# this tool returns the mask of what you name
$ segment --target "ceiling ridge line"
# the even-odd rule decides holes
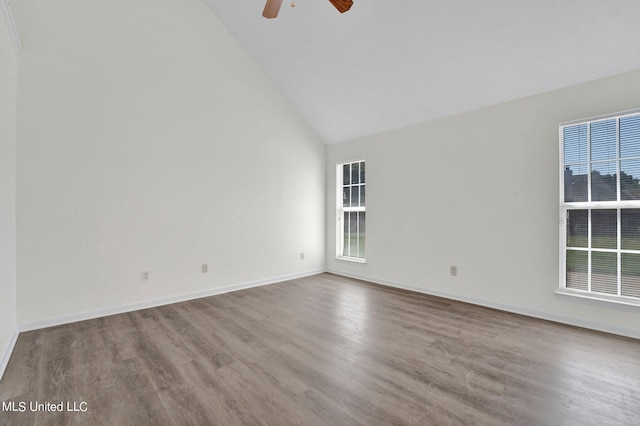
[[[7,25],[16,53],[18,53],[21,51],[22,47],[16,25],[11,10],[11,5],[10,0],[0,0],[0,7],[3,13],[5,21]]]

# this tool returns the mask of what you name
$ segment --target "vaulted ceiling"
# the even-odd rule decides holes
[[[336,143],[540,93],[640,68],[640,0],[402,0],[355,0],[350,11],[340,15],[328,0],[295,0],[295,7],[290,7],[291,0],[284,0],[278,19],[266,19],[261,16],[265,0],[206,0],[210,7],[280,88],[325,142]]]

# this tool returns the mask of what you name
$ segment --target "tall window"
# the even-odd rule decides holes
[[[564,279],[560,286],[571,291],[584,292],[606,299],[630,300],[634,303],[640,301],[640,111],[560,126],[561,158],[561,207],[563,271]]]
[[[338,209],[337,232],[337,256],[348,260],[365,261],[365,222],[366,216],[365,199],[365,161],[356,161],[337,165],[337,203]]]

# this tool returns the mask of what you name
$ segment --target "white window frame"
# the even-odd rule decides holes
[[[343,166],[363,162],[366,164],[366,159],[357,159],[338,163],[336,165],[336,259],[349,261],[359,263],[366,263],[366,248],[365,251],[365,257],[363,258],[345,255],[343,252],[344,246],[344,212],[366,212],[366,206],[350,207],[344,207],[342,198],[343,194]],[[365,183],[361,185],[367,186],[366,177],[365,178]],[[366,246],[366,236],[365,238],[365,248]]]
[[[555,294],[584,300],[592,304],[606,306],[617,306],[634,310],[640,309],[640,297],[621,296],[621,272],[620,259],[622,253],[640,254],[640,250],[633,250],[621,249],[621,242],[620,213],[623,208],[640,208],[640,200],[620,200],[620,150],[619,119],[626,117],[640,114],[640,109],[632,110],[560,123],[559,128],[559,178],[560,218],[559,222],[560,246],[559,288]],[[589,210],[588,219],[589,227],[587,248],[579,249],[591,253],[593,249],[591,245],[591,211],[598,209],[617,209],[617,249],[596,249],[597,252],[617,252],[618,261],[617,284],[619,295],[608,294],[591,291],[591,264],[589,263],[588,274],[588,290],[582,290],[567,287],[566,276],[567,234],[566,226],[567,222],[567,211],[572,210]],[[617,201],[591,201],[591,175],[590,166],[592,162],[590,151],[591,147],[591,139],[590,135],[591,123],[609,120],[617,119],[616,173],[618,177],[617,182]],[[587,165],[587,201],[581,202],[564,202],[565,176],[564,147],[563,132],[564,128],[581,124],[587,124],[587,161],[583,163]],[[570,248],[576,251],[576,246]]]

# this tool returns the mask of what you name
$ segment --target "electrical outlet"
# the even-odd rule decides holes
[[[207,273],[208,271],[208,264],[202,264],[202,268],[201,269],[202,273]]]
[[[300,252],[300,260],[304,260],[305,258],[305,254],[304,252]]]
[[[150,271],[143,271],[141,275],[141,279],[144,281],[149,280],[150,278]]]
[[[450,275],[453,276],[457,276],[457,266],[452,265],[450,268]]]

